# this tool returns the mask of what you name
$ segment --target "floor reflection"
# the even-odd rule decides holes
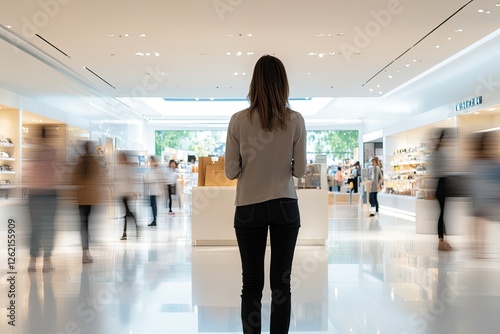
[[[16,329],[8,325],[6,316],[0,324],[0,333],[34,333],[38,334],[81,333],[107,334],[112,333],[237,333],[241,332],[240,312],[241,271],[238,250],[235,246],[213,247],[191,247],[189,211],[180,211],[173,218],[163,211],[159,226],[153,229],[146,226],[148,219],[141,219],[139,238],[133,235],[126,241],[120,241],[121,220],[108,217],[92,230],[95,235],[91,249],[95,263],[82,265],[78,230],[68,225],[58,231],[53,259],[57,270],[47,273],[26,271],[29,255],[26,239],[28,234],[21,224],[17,233],[16,319]],[[475,259],[467,235],[450,236],[455,250],[451,252],[439,252],[435,235],[415,234],[415,224],[390,216],[368,217],[366,207],[346,204],[330,206],[329,237],[326,246],[297,246],[292,277],[292,317],[290,333],[380,333],[497,333],[500,326],[500,317],[496,316],[500,301],[500,252],[494,244],[487,258]],[[7,305],[10,285],[7,279],[7,253],[0,251],[0,303]],[[269,284],[266,279],[263,310],[264,330],[269,323]],[[0,217],[16,216],[16,210],[0,207]],[[492,233],[500,234],[500,226],[491,226]],[[26,218],[19,207],[18,222]],[[0,231],[0,239],[5,240],[7,231]],[[66,220],[72,223],[72,215]],[[58,217],[60,223],[65,217]]]

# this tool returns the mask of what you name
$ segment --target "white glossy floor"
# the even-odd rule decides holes
[[[77,333],[109,334],[170,333],[240,333],[239,298],[241,279],[238,251],[235,247],[191,247],[189,203],[181,209],[175,208],[176,216],[168,216],[162,207],[157,228],[148,227],[149,207],[140,208],[140,236],[136,239],[134,227],[129,228],[129,241],[120,241],[122,222],[116,218],[113,207],[95,213],[91,234],[94,263],[82,265],[76,209],[70,205],[62,205],[57,220],[58,230],[53,259],[56,271],[42,274],[40,262],[37,273],[27,273],[28,256],[27,231],[25,227],[26,213],[22,206],[0,206],[0,267],[1,271],[0,294],[1,308],[0,333],[72,334]],[[453,252],[438,252],[436,235],[415,235],[414,223],[382,214],[377,218],[368,218],[366,205],[336,204],[330,207],[329,238],[325,247],[299,246],[296,251],[293,276],[293,312],[290,332],[295,333],[371,333],[376,334],[397,333],[500,333],[500,262],[497,247],[491,247],[489,259],[472,258],[468,236],[453,236],[448,239],[455,248]],[[14,218],[16,222],[16,262],[14,270],[7,268],[7,218]],[[8,324],[10,311],[5,309],[15,300],[15,327]],[[268,323],[269,306],[264,306],[264,325]],[[15,291],[15,299],[8,295],[13,287]],[[13,275],[16,281],[12,284],[7,280]],[[499,235],[495,224],[490,230]]]

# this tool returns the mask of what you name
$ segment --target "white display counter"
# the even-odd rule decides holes
[[[410,196],[395,195],[379,193],[378,195],[379,209],[381,213],[387,214],[415,222],[415,232],[419,234],[433,234],[437,235],[437,223],[440,212],[439,205],[437,200],[425,200]],[[444,219],[446,227],[446,235],[460,235],[467,234],[470,230],[469,226],[470,218],[470,204],[467,198],[447,198],[445,205],[445,215]]]
[[[194,246],[213,245],[236,245],[236,239],[233,225],[235,208],[234,203],[236,192],[236,187],[192,187],[192,243]],[[328,235],[328,191],[316,189],[297,189],[299,209],[301,216],[301,227],[299,233],[297,245],[324,245]]]

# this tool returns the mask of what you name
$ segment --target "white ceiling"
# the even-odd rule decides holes
[[[389,96],[407,96],[408,88],[399,90],[420,75],[500,28],[500,7],[496,0],[336,0],[154,0],[105,0],[28,0],[22,1],[0,0],[0,38],[0,86],[44,103],[89,119],[180,119],[225,119],[240,107],[214,110],[200,104],[191,104],[187,111],[175,102],[163,103],[162,98],[246,98],[254,62],[263,54],[273,54],[282,59],[288,71],[292,98],[328,98],[299,106],[309,118],[359,118],[366,122],[371,118],[388,121],[417,107],[398,103],[402,100],[396,98],[389,100]],[[377,110],[376,116],[366,109]]]

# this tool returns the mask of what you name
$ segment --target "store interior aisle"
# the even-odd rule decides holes
[[[140,235],[136,238],[134,228],[129,228],[129,240],[120,241],[122,221],[113,217],[108,208],[96,213],[91,232],[93,264],[82,264],[77,218],[71,204],[62,208],[58,217],[58,230],[53,258],[56,271],[44,273],[40,270],[27,273],[29,254],[27,243],[28,230],[20,225],[27,217],[22,207],[0,206],[2,224],[10,217],[18,217],[15,285],[16,327],[9,326],[6,307],[11,302],[7,247],[0,253],[0,299],[3,311],[0,324],[0,333],[197,333],[201,332],[228,333],[242,332],[239,317],[239,297],[241,286],[241,274],[238,251],[235,246],[213,247],[191,247],[189,200],[173,217],[161,210],[158,227],[147,227],[149,207],[140,207]],[[437,236],[416,234],[414,223],[390,216],[368,217],[367,205],[339,204],[329,206],[329,238],[326,246],[297,246],[292,279],[293,295],[291,333],[495,333],[500,323],[496,310],[500,304],[500,253],[493,247],[487,259],[472,258],[468,236],[450,236],[455,251],[449,252],[437,251]],[[269,327],[269,296],[267,282],[263,310],[264,329]],[[2,226],[0,240],[7,240],[7,230]],[[498,236],[498,225],[491,225],[491,230]]]

